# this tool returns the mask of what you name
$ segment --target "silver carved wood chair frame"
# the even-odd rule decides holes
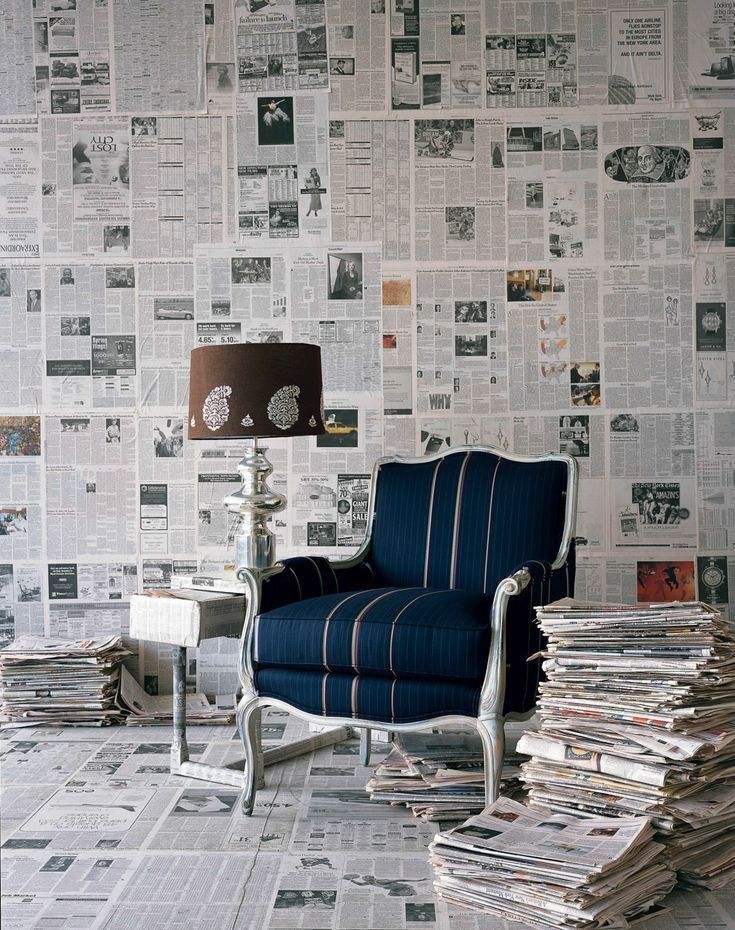
[[[281,699],[259,695],[256,688],[253,654],[253,633],[261,601],[261,588],[264,581],[283,571],[283,562],[261,571],[242,569],[238,574],[249,590],[246,617],[241,638],[239,672],[243,693],[237,709],[237,726],[245,751],[244,789],[241,806],[245,814],[252,814],[258,778],[263,769],[258,756],[260,752],[260,709],[266,706],[278,707],[318,726],[350,726],[360,730],[362,764],[369,764],[371,729],[395,732],[429,730],[437,728],[477,728],[484,749],[486,804],[497,798],[504,758],[505,741],[504,720],[529,718],[534,712],[503,714],[506,679],[506,619],[509,603],[528,587],[532,572],[525,566],[500,582],[494,592],[490,616],[491,636],[489,653],[476,716],[449,714],[409,723],[395,723],[361,718],[324,716],[307,712]],[[387,463],[412,464],[423,463],[461,452],[488,452],[502,459],[520,463],[563,462],[568,470],[563,530],[558,551],[551,565],[552,570],[562,569],[566,564],[574,538],[578,490],[578,470],[575,458],[565,453],[529,456],[513,454],[485,446],[458,446],[427,457],[390,456],[379,459],[373,467],[366,537],[360,547],[351,558],[328,561],[336,572],[353,567],[363,560],[370,549],[375,512],[375,493],[378,471]]]

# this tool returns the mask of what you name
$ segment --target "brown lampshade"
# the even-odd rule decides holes
[[[318,435],[324,433],[322,398],[321,352],[319,346],[300,343],[245,343],[230,345],[201,346],[191,351],[189,390],[189,426],[188,435],[190,439],[229,439],[252,436],[263,437]]]

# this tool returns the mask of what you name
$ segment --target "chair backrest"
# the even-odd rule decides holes
[[[534,559],[555,561],[564,537],[566,508],[571,472],[567,457],[519,460],[494,451],[465,448],[420,460],[388,460],[379,464],[374,491],[374,517],[369,558],[381,582],[386,585],[438,587],[494,593],[497,583],[525,562]]]

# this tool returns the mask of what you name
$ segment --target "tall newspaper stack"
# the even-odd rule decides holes
[[[106,639],[73,641],[26,635],[17,638],[0,651],[0,723],[3,729],[54,724],[68,726],[91,726],[122,722],[126,713],[117,702],[119,672],[122,660],[132,653],[124,647],[120,636],[113,636]]]
[[[717,889],[735,877],[735,635],[719,612],[701,603],[669,603],[634,606],[585,605],[566,598],[537,610],[537,621],[548,640],[544,664],[547,680],[541,684],[538,706],[541,730],[523,735],[517,750],[533,757],[521,767],[531,806],[584,817],[599,815],[649,815],[681,881]]]
[[[629,926],[628,920],[658,912],[657,902],[671,890],[677,878],[665,860],[664,847],[654,840],[654,830],[649,820],[641,817],[585,819],[537,812],[510,799],[502,798],[458,828],[438,833],[429,847],[435,877],[434,886],[438,896],[451,903],[523,922],[526,927],[586,929]]]
[[[391,751],[377,767],[365,788],[373,800],[395,804],[405,804],[415,816],[425,821],[462,820],[483,809],[485,800],[483,754],[482,744],[478,735],[458,732],[442,733],[419,733],[395,734]],[[506,754],[501,781],[501,793],[506,796],[519,792],[520,758],[512,750]]]

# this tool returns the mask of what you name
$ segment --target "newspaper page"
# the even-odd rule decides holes
[[[384,275],[382,285],[383,322],[382,341],[384,415],[390,418],[396,417],[411,418],[415,409],[415,342],[416,312],[413,296],[415,292],[415,276],[407,272],[404,276]],[[391,421],[386,420],[386,429]]]
[[[412,123],[405,119],[374,119],[332,119],[329,123],[329,150],[332,208],[332,235],[337,240],[382,241],[384,261],[409,261],[411,257],[411,169],[410,156]]]
[[[729,479],[730,471],[735,461],[735,417],[730,409],[722,408],[696,411],[696,437],[699,456],[697,466],[697,476],[699,511],[699,547],[706,552],[728,553],[731,559],[735,540],[735,520],[733,507],[735,491]],[[728,573],[724,564],[718,563],[723,576],[719,584],[714,584],[715,574],[710,578],[709,587],[717,591],[717,603],[726,602]]]
[[[266,92],[280,93],[302,89],[329,89],[326,9],[324,0],[310,0],[309,4],[297,0],[235,0],[238,86],[241,93]]]
[[[42,522],[41,488],[42,476],[41,418],[37,416],[2,416],[0,420],[0,483],[2,498],[0,502],[0,561],[4,564],[10,561],[36,559],[41,556]],[[27,576],[23,587],[13,588],[21,582],[20,574],[15,579],[13,566],[5,565],[2,600],[8,603],[2,618],[2,635],[12,639],[14,610],[13,604],[20,601],[40,602],[41,592],[33,580],[31,566],[26,569]],[[21,612],[25,615],[33,614],[33,607]],[[15,569],[20,573],[20,566],[16,564]]]
[[[120,276],[122,288],[130,288],[129,294],[137,294],[137,322],[140,345],[140,405],[144,414],[185,415],[188,396],[189,354],[198,342],[195,320],[194,281],[194,266],[192,262],[180,261],[140,261],[132,266],[122,266],[125,274]],[[212,316],[218,321],[230,314],[229,304],[220,303],[210,307]],[[165,433],[168,439],[171,431],[167,429]]]
[[[136,552],[135,426],[132,416],[74,416],[46,417],[46,466],[47,552],[52,558],[131,553]]]
[[[78,254],[128,254],[130,250],[130,120],[112,117],[62,120],[51,117],[41,117],[43,251],[50,254],[74,252]]]
[[[386,109],[386,0],[327,0],[327,16],[329,39],[330,98],[329,103],[330,112],[349,111],[382,111]]]
[[[138,583],[136,563],[119,561],[84,563],[73,561],[50,561],[47,566],[48,602],[47,635],[64,639],[82,639],[97,637],[126,635],[129,629],[129,596],[136,592]],[[132,670],[137,671],[137,659],[130,659]],[[127,645],[135,645],[126,640]]]
[[[634,478],[611,478],[609,484],[610,513],[612,528],[612,544],[615,549],[641,547],[648,550],[697,547],[696,506],[695,496],[696,478],[689,475],[660,480],[648,462],[648,467],[642,470],[642,474]],[[659,599],[651,596],[650,601]]]
[[[207,113],[212,114],[229,114],[233,112],[236,87],[236,70],[234,11],[232,4],[226,0],[213,0],[204,4],[205,41],[206,45],[206,73]]]
[[[315,441],[297,438],[287,445],[272,442],[269,454],[274,464],[273,487],[286,493],[292,504],[288,519],[282,514],[273,522],[281,552],[305,546],[328,550],[351,545],[361,531],[364,490],[361,483],[382,451],[381,344],[381,248],[373,242],[319,248],[269,248],[266,256],[253,247],[199,247],[196,252],[196,317],[198,328],[207,324],[207,339],[223,313],[236,341],[305,341],[321,345],[327,433]],[[202,443],[198,473],[198,545],[212,552],[227,545],[232,520],[221,504],[223,496],[241,483],[235,466],[242,454],[242,443]]]
[[[195,444],[186,439],[185,416],[171,416],[141,417],[138,421],[138,437],[137,446],[140,501],[140,552],[145,555],[157,553],[192,555],[194,549],[193,540],[196,529],[196,463]]]
[[[692,278],[690,261],[682,261],[677,264],[617,264],[604,268],[601,278],[602,296],[602,332],[604,360],[606,403],[609,407],[627,411],[643,407],[679,407],[692,405],[693,360]],[[623,419],[619,432],[625,432],[626,423]]]
[[[506,273],[500,268],[495,270],[473,269],[438,272],[418,272],[417,279],[416,341],[416,387],[417,409],[418,413],[439,412],[457,415],[484,415],[508,410],[508,343],[504,294]],[[429,440],[424,453],[433,451]]]
[[[386,0],[390,5],[391,61],[391,103],[394,110],[404,109],[464,107],[481,107],[483,98],[481,0],[463,0],[450,4],[445,0]]]
[[[677,51],[683,51],[677,69],[680,81],[679,96],[683,99],[688,98],[692,104],[698,105],[710,102],[715,105],[732,101],[732,90],[729,82],[735,75],[735,38],[732,27],[732,7],[730,3],[719,0],[688,0],[687,5],[674,3],[674,13],[678,15],[674,22]]]
[[[40,249],[41,182],[40,178],[41,164],[40,142],[37,122],[14,120],[0,122],[0,257],[38,257]]]
[[[124,4],[112,3],[114,95],[116,111],[121,113],[150,112],[203,112],[205,101],[205,30],[202,3],[198,0],[178,0],[174,7],[159,0],[128,0]]]
[[[578,2],[577,25],[578,35],[585,38],[578,45],[578,64],[580,80],[579,103],[586,106],[613,105],[637,105],[647,107],[672,103],[673,98],[673,50],[678,56],[683,37],[677,29],[677,43],[674,49],[672,20],[675,15],[679,16],[685,4],[668,0],[641,0],[633,7],[625,0],[586,0]],[[693,0],[690,7],[699,1]]]
[[[690,113],[691,123],[693,223],[693,244],[696,252],[713,252],[735,247],[735,182],[733,178],[733,152],[735,148],[735,108],[698,108]]]
[[[195,243],[221,242],[225,237],[226,209],[226,120],[222,117],[197,116],[135,117],[131,118],[130,162],[132,193],[132,254],[136,257],[191,257]]]
[[[29,4],[19,4],[14,0],[3,0],[0,4],[0,17],[4,26],[0,40],[0,81],[4,90],[0,109],[4,116],[34,115],[36,111],[34,76],[34,41],[32,10]]]
[[[42,600],[42,574],[41,563],[17,561],[13,563],[0,563],[0,649],[19,636],[26,634],[44,635],[44,610]]]
[[[506,128],[507,172],[508,246],[515,258],[531,261],[546,261],[550,259],[583,259],[588,262],[597,260],[599,248],[598,168],[597,163],[598,141],[598,123],[592,116],[582,124],[559,115],[549,117],[530,127],[526,120],[518,124],[509,122]]]
[[[508,327],[508,365],[510,376],[509,399],[510,410],[520,413],[532,410],[561,410],[600,407],[602,400],[602,378],[599,337],[599,282],[597,269],[558,264],[547,268],[520,267],[509,270],[506,275],[508,314],[515,324]]]
[[[78,0],[74,4],[53,0],[37,0],[33,5],[34,48],[38,112],[58,115],[98,112],[109,112],[112,108],[112,86],[110,34],[110,7],[88,0]]]
[[[605,232],[604,258],[608,261],[658,261],[689,254],[691,247],[689,206],[691,159],[688,114],[671,112],[664,115],[643,112],[632,117],[607,117],[602,121],[599,147],[604,170],[600,197],[603,202],[603,225]]]
[[[13,411],[34,413],[41,409],[42,389],[42,311],[43,303],[41,266],[27,259],[3,258],[0,270],[0,393],[5,411]]]
[[[523,5],[507,0],[486,0],[485,43],[485,90],[487,107],[574,107],[578,101],[576,2],[566,3],[556,0],[542,4]]]
[[[505,132],[502,119],[489,118],[418,119],[414,120],[415,196],[414,228],[416,261],[437,262],[505,261],[506,251],[505,198],[506,177]]]
[[[665,552],[652,552],[644,545],[641,555],[632,554],[627,556],[620,551],[605,559],[583,557],[578,561],[575,585],[575,596],[583,596],[596,603],[623,603],[627,604],[661,602],[690,601],[696,599],[696,562],[692,550],[673,548]]]
[[[237,166],[239,185],[239,240],[243,242],[253,238],[287,239],[298,238],[303,241],[320,242],[329,240],[331,195],[329,177],[327,95],[322,93],[302,93],[285,96],[277,94],[264,96],[241,94],[238,98],[237,125]]]
[[[137,338],[136,334],[134,273],[132,266],[77,262],[66,264],[48,264],[44,266],[43,298],[45,310],[45,332],[46,362],[45,399],[56,411],[75,412],[101,407],[108,413],[116,409],[134,408],[137,397]]]

